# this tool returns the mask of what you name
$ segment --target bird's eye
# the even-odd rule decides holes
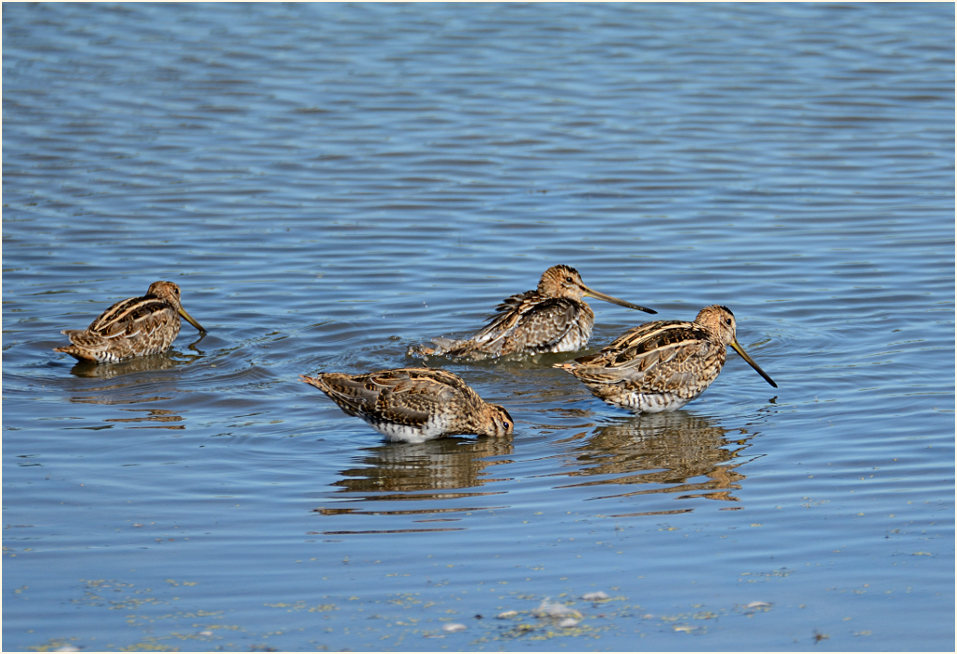
[[[574,281],[572,277],[569,276],[565,278],[565,281],[569,283],[573,283]]]
[[[730,326],[732,323],[732,319],[728,318],[726,318],[725,323]]]

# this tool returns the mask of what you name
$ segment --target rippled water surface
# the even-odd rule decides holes
[[[3,5],[3,642],[4,648],[515,650],[952,650],[954,645],[954,7],[949,4],[477,4],[122,4]],[[636,417],[601,403],[569,375],[541,360],[443,364],[511,413],[518,423],[512,439],[455,438],[418,445],[391,445],[296,377],[321,370],[358,372],[410,364],[408,346],[477,329],[502,297],[534,287],[542,270],[558,262],[572,265],[597,290],[655,308],[663,318],[690,319],[707,303],[733,307],[740,342],[780,386],[773,390],[735,354],[708,392],[676,414]],[[141,294],[158,278],[180,284],[186,309],[210,331],[203,339],[187,324],[170,353],[120,365],[84,367],[51,349],[116,300]],[[597,319],[592,349],[648,316],[593,300]]]

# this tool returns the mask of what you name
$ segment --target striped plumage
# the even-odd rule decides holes
[[[693,322],[675,321],[656,321],[640,325],[628,331],[597,353],[556,365],[576,376],[598,397],[608,403],[640,413],[652,413],[677,409],[698,396],[716,379],[726,359],[726,347],[731,346],[772,386],[776,383],[750,358],[736,341],[734,316],[727,307],[712,305],[702,309]]]
[[[138,356],[144,356],[161,352],[169,348],[180,331],[180,315],[202,333],[206,330],[184,310],[180,301],[180,290],[176,284],[168,281],[152,282],[145,296],[125,299],[113,305],[98,317],[84,330],[64,330],[72,345],[54,348],[55,351],[67,353],[79,360],[101,363],[114,363]]]
[[[417,347],[410,349],[409,354],[440,355],[453,358],[480,359],[491,358],[514,354],[533,354],[577,351],[585,346],[590,338],[594,322],[594,312],[582,299],[587,296],[654,314],[654,310],[639,306],[593,290],[584,284],[578,271],[564,264],[551,267],[544,272],[536,289],[508,297],[495,308],[497,312],[483,329],[467,340],[434,339],[435,348]]]
[[[347,414],[359,417],[392,441],[421,442],[445,436],[471,434],[500,437],[511,434],[514,423],[504,407],[487,403],[459,377],[444,370],[425,368],[401,368],[356,375],[337,373],[320,373],[314,377],[300,376],[300,380],[321,390]]]

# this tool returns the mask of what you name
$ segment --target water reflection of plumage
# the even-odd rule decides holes
[[[167,352],[136,358],[116,363],[96,363],[84,361],[77,362],[71,369],[71,373],[78,377],[94,378],[107,380],[135,373],[151,372],[159,370],[170,370],[184,365],[184,361],[170,356]]]
[[[334,484],[348,491],[359,492],[384,492],[401,493],[419,491],[449,491],[473,488],[499,479],[487,473],[485,469],[511,460],[492,458],[511,454],[514,448],[511,439],[482,438],[477,440],[453,438],[445,438],[422,443],[388,444],[367,448],[368,454],[361,459],[364,466],[341,470],[342,479]],[[434,499],[440,495],[433,493],[413,496],[422,499]],[[403,494],[402,499],[413,498]],[[379,495],[377,499],[388,499]]]
[[[680,411],[672,413],[648,414],[600,425],[577,447],[575,460],[564,473],[571,477],[594,477],[586,481],[577,482],[572,486],[648,484],[649,488],[622,493],[617,496],[651,493],[678,493],[680,497],[706,497],[711,499],[736,500],[731,494],[745,477],[736,468],[745,461],[737,459],[751,437],[743,431],[735,438],[728,438],[728,431],[705,418]]]

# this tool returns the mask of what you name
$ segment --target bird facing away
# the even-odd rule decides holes
[[[736,323],[732,312],[724,306],[712,305],[702,309],[693,322],[675,321],[656,321],[643,324],[629,330],[599,352],[556,365],[576,376],[598,397],[608,403],[639,413],[653,413],[678,409],[701,394],[717,377],[726,359],[726,349],[729,345],[739,354],[774,388],[778,386],[746,353],[735,338]]]
[[[144,356],[162,352],[169,348],[179,333],[181,326],[180,315],[203,334],[207,331],[181,307],[180,290],[175,283],[167,281],[152,282],[145,296],[126,299],[116,303],[99,316],[84,330],[64,330],[60,332],[68,336],[71,345],[54,348],[54,351],[67,353],[79,360],[101,363],[113,363],[139,356]]]
[[[591,297],[652,314],[656,311],[595,291],[584,284],[578,271],[564,264],[549,267],[542,275],[537,288],[505,298],[496,308],[497,312],[481,330],[467,340],[433,339],[436,348],[424,346],[410,348],[409,354],[437,355],[477,360],[515,354],[533,354],[578,351],[588,343],[594,323],[594,313],[582,297]]]
[[[391,441],[417,443],[446,436],[472,434],[481,436],[500,437],[512,434],[514,421],[503,407],[486,402],[458,376],[443,370],[426,368],[401,368],[356,375],[337,373],[320,373],[313,377],[302,375],[300,380],[321,390],[346,413],[361,418]]]

